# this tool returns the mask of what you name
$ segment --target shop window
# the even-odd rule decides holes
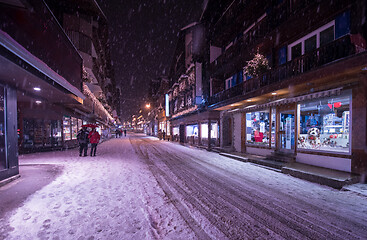
[[[62,131],[61,125],[61,121],[59,120],[53,120],[51,121],[52,131],[52,146],[61,146],[62,144],[62,135],[61,131]]]
[[[52,146],[51,139],[52,136],[51,131],[51,120],[44,120],[43,123],[43,146],[46,147],[50,147]]]
[[[71,119],[71,138],[73,139],[77,139],[78,126],[77,125],[77,119],[73,117]]]
[[[187,125],[186,128],[186,141],[190,143],[194,144],[198,143],[198,125],[196,124],[194,125]]]
[[[6,140],[5,136],[6,131],[5,124],[5,113],[6,115],[5,108],[5,88],[0,86],[0,169],[5,169],[6,167],[6,144],[5,140]]]
[[[44,137],[43,130],[43,120],[39,119],[36,119],[34,122],[34,147],[38,148],[43,146],[43,135]]]
[[[217,146],[218,144],[218,138],[219,126],[217,122],[212,122],[211,125],[211,142],[213,146]]]
[[[177,126],[178,127],[173,127],[172,130],[173,139],[174,141],[178,141],[179,139],[179,127]]]
[[[276,141],[276,109],[274,108],[272,108],[271,115],[271,147],[275,147]]]
[[[246,139],[247,143],[261,145],[269,145],[269,141],[270,134],[269,136],[270,124],[269,112],[270,111],[266,110],[264,111],[252,112],[246,113]]]
[[[300,114],[299,121],[300,132],[298,138],[298,148],[303,149],[308,149],[326,151],[339,152],[348,153],[350,148],[350,96],[346,95],[347,96],[334,97],[300,104]]]
[[[200,128],[201,132],[201,144],[207,146],[208,144],[208,123],[202,123],[200,126],[201,130]]]
[[[62,146],[61,122],[60,120],[53,120],[31,119],[23,119],[23,138],[22,142],[21,147],[25,149],[34,148],[45,148],[58,146]]]
[[[82,119],[78,119],[78,130],[82,128],[80,127],[84,124],[83,123]]]
[[[63,119],[63,131],[64,141],[72,140],[71,139],[71,121],[70,117],[64,116]]]
[[[168,120],[167,123],[167,136],[170,136],[171,134],[170,126],[170,122]]]

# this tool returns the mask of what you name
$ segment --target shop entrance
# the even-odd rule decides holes
[[[280,151],[288,153],[294,153],[295,151],[295,137],[296,133],[295,124],[296,119],[295,118],[295,110],[293,109],[288,108],[278,109],[277,120],[278,118],[277,130],[278,128],[277,135],[277,150]]]
[[[179,127],[179,131],[180,143],[185,143],[185,125],[181,124]]]

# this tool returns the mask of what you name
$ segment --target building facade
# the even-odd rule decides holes
[[[0,1],[1,22],[0,31],[0,108],[1,112],[0,129],[0,150],[1,154],[0,163],[0,181],[17,175],[19,171],[18,165],[18,152],[40,151],[65,148],[77,145],[76,132],[84,123],[101,123],[102,129],[110,125],[114,121],[109,113],[90,90],[86,89],[83,77],[83,57],[70,39],[47,3],[29,0],[30,1]]]
[[[367,170],[366,86],[367,80],[367,59],[366,44],[367,34],[366,21],[362,21],[366,13],[366,1],[290,1],[209,1],[201,18],[208,28],[208,40],[210,55],[209,73],[210,93],[208,108],[220,112],[220,137],[221,147],[227,150],[267,156],[271,159],[289,162],[298,162],[348,172],[361,174]]]
[[[167,100],[165,105],[167,109],[166,116],[170,116],[170,133],[172,140],[193,145],[202,145],[211,148],[219,145],[219,112],[208,110],[206,106],[208,88],[205,79],[205,29],[204,24],[193,23],[181,29],[176,47],[176,49],[171,66],[169,78],[170,80],[170,87],[166,94]]]

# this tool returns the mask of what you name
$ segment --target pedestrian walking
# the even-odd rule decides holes
[[[84,152],[84,156],[87,156],[87,152],[89,140],[88,136],[89,132],[88,132],[86,127],[83,127],[78,131],[77,138],[79,146],[79,156],[82,156],[83,151]]]
[[[93,130],[89,133],[88,137],[91,144],[91,147],[90,156],[96,156],[96,152],[97,144],[98,144],[100,139],[100,135],[96,130],[94,127]]]
[[[164,140],[165,140],[165,136],[166,134],[164,130],[163,131],[162,135],[163,139]]]
[[[124,130],[124,135],[126,138],[126,132],[127,132],[125,128]]]
[[[117,128],[115,132],[116,138],[120,137],[120,130],[118,129]]]

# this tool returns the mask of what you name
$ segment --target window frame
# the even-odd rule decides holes
[[[334,41],[335,39],[335,20],[332,20],[332,21],[311,32],[299,39],[295,41],[288,45],[287,60],[287,61],[291,61],[292,59],[292,47],[293,47],[298,44],[301,43],[301,56],[305,54],[305,40],[306,40],[316,35],[316,48],[317,50],[320,46],[320,33],[325,30],[331,27],[333,27],[334,31]]]

